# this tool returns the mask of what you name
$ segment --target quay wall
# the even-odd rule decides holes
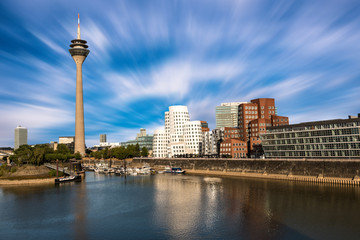
[[[161,167],[169,165],[179,167],[186,169],[224,171],[249,173],[266,174],[296,175],[305,176],[316,176],[331,177],[352,178],[359,175],[360,171],[360,160],[327,160],[315,159],[311,160],[277,159],[219,159],[187,158],[189,159],[181,158],[165,158],[161,159],[157,158],[134,158],[132,164],[141,164],[148,163],[150,166]]]
[[[294,180],[300,181],[304,178],[304,181],[325,182],[342,182],[339,180],[348,180],[354,182],[359,185],[360,181],[359,175],[360,169],[360,160],[354,159],[330,160],[332,159],[227,159],[181,158],[134,158],[131,165],[139,165],[148,164],[152,167],[157,168],[162,168],[169,165],[183,168],[190,173],[208,174],[225,175],[250,176],[264,178],[272,178]]]

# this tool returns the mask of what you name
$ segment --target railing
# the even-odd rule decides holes
[[[68,175],[72,175],[74,173],[72,173],[68,170],[61,167],[58,167],[58,171],[61,172],[63,172]],[[44,166],[48,167],[48,168],[56,170],[57,169],[56,165],[48,163],[45,163]]]
[[[247,158],[196,158],[162,158],[144,157],[134,158],[132,159],[136,160],[156,160],[177,161],[182,161],[186,160],[186,161],[190,160],[197,161],[202,161],[206,160],[211,161],[301,161],[306,162],[304,161],[321,162],[337,162],[335,161],[342,162],[360,162],[360,159],[338,158],[279,158]]]

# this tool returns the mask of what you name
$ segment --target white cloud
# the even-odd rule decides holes
[[[159,67],[153,68],[148,72],[140,73],[134,73],[131,75],[126,76],[114,73],[107,76],[106,79],[109,85],[113,87],[115,96],[114,101],[126,101],[133,100],[137,98],[155,97],[170,97],[174,99],[181,99],[185,96],[190,93],[194,84],[199,82],[218,81],[226,81],[235,77],[241,74],[244,68],[242,63],[238,63],[234,61],[200,62],[185,59],[183,60],[178,60],[168,61]]]

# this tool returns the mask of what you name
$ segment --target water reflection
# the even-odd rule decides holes
[[[172,239],[356,239],[359,233],[358,226],[360,187],[332,186],[302,183],[247,179],[237,179],[171,175],[141,176],[124,178],[115,176],[97,175],[89,173],[86,178],[86,182],[65,184],[58,187],[51,186],[0,187],[0,231],[4,239],[42,239],[46,238],[59,239]]]
[[[186,238],[196,233],[196,227],[201,219],[200,209],[201,207],[201,180],[196,178],[190,178],[173,176],[172,178],[159,177],[154,180],[155,192],[154,196],[155,200],[155,213],[154,220],[160,225],[167,229],[169,235],[175,238]]]
[[[88,239],[86,226],[87,226],[86,220],[87,200],[86,189],[86,185],[83,181],[82,183],[80,183],[77,189],[76,195],[75,208],[75,222],[74,227],[75,239],[83,240],[84,239]]]

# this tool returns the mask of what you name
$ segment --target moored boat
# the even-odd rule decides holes
[[[71,175],[73,176],[69,176],[60,178],[56,178],[55,180],[55,184],[63,183],[68,182],[73,182],[71,181],[80,182],[82,180],[80,175]]]

